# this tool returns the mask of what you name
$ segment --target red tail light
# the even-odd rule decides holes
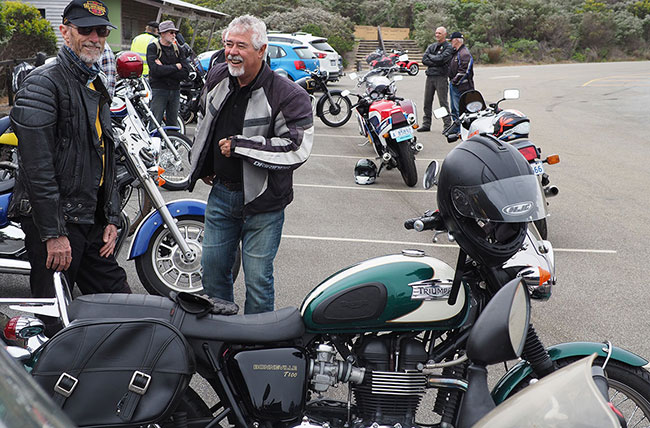
[[[393,125],[399,124],[406,121],[406,116],[405,118],[404,114],[400,111],[391,114],[391,120]]]
[[[11,318],[6,325],[3,332],[4,333],[4,337],[9,340],[16,340],[17,338],[16,332],[16,328],[18,321],[21,318],[18,316]]]
[[[525,157],[527,161],[535,160],[537,156],[537,152],[534,146],[529,146],[527,147],[519,148],[520,153]]]
[[[300,60],[296,60],[295,62],[294,60],[294,65],[297,70],[305,70],[306,68],[306,66],[304,62]]]
[[[327,54],[323,53],[316,53],[316,56],[320,59],[326,58]]]

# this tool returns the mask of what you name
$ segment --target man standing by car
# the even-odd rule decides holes
[[[426,79],[424,99],[424,114],[422,122],[422,126],[418,128],[418,132],[425,132],[430,131],[432,116],[432,108],[434,95],[437,91],[438,100],[441,107],[445,107],[449,112],[448,95],[448,69],[449,63],[454,52],[452,45],[446,40],[447,32],[444,27],[438,27],[435,32],[436,42],[428,46],[423,56],[423,64],[428,66],[426,73]],[[451,118],[447,115],[443,120],[445,130],[451,123]]]
[[[10,113],[13,128],[18,138],[19,166],[15,189],[9,210],[10,217],[20,220],[25,236],[25,245],[31,266],[30,283],[33,297],[54,297],[53,272],[63,270],[71,286],[76,282],[82,293],[130,293],[125,271],[118,265],[114,255],[119,221],[120,203],[115,181],[115,148],[110,119],[110,97],[102,81],[98,64],[111,28],[116,28],[107,20],[108,8],[98,0],[72,0],[65,9],[60,29],[64,42],[55,61],[37,68],[28,75]],[[50,334],[56,327],[56,319],[45,319]]]
[[[159,24],[160,39],[150,43],[147,48],[147,60],[150,70],[149,79],[152,90],[151,110],[159,123],[163,123],[163,116],[166,120],[165,123],[170,126],[178,126],[178,115],[180,104],[180,82],[189,76],[189,66],[187,60],[178,46],[176,39],[177,29],[172,21],[164,21]]]
[[[159,25],[157,21],[151,21],[146,24],[145,28],[145,32],[135,37],[132,41],[130,50],[139,54],[143,61],[143,75],[149,75],[149,69],[146,56],[148,45],[152,42],[158,38],[158,31]]]
[[[473,74],[473,58],[468,49],[464,44],[464,40],[463,35],[459,32],[454,32],[451,36],[451,44],[454,50],[454,54],[449,65],[449,90],[451,103],[452,119],[455,120],[459,117],[459,100],[462,93],[474,89]],[[456,129],[451,129],[450,134],[458,133],[459,129],[457,125]]]
[[[206,208],[202,260],[204,290],[211,296],[233,301],[233,281],[231,272],[239,242],[242,241],[242,258],[246,289],[245,313],[259,313],[274,310],[273,262],[279,246],[284,219],[284,209],[293,199],[292,172],[308,159],[312,147],[314,130],[310,99],[305,91],[294,83],[275,74],[264,61],[267,45],[266,27],[263,21],[249,14],[233,19],[226,30],[225,41],[226,63],[214,65],[209,71],[202,96],[201,111],[192,153],[191,191],[199,178],[212,187]]]

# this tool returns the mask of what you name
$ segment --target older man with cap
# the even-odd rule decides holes
[[[473,58],[465,44],[463,35],[459,32],[453,32],[451,36],[451,44],[454,50],[454,53],[450,62],[448,74],[450,80],[449,85],[450,100],[452,113],[452,117],[455,121],[459,116],[459,100],[462,93],[474,88],[473,73]],[[458,133],[458,127],[449,131],[449,134]]]
[[[145,32],[135,37],[132,41],[130,50],[139,54],[143,61],[143,75],[149,75],[149,68],[146,59],[146,54],[148,45],[152,42],[158,38],[158,30],[159,26],[158,22],[154,21],[149,21],[145,27]]]
[[[152,98],[151,109],[157,121],[162,124],[163,116],[167,125],[178,126],[178,115],[180,104],[180,82],[189,75],[189,63],[176,41],[177,29],[172,21],[164,21],[159,24],[160,38],[149,44],[147,48],[147,60],[150,70],[149,79],[152,90]]]
[[[28,258],[31,265],[30,285],[33,297],[54,297],[53,272],[63,271],[70,284],[77,284],[82,293],[130,293],[125,271],[118,265],[114,255],[119,219],[120,203],[115,181],[115,146],[110,119],[110,97],[100,76],[98,62],[104,49],[106,38],[114,26],[108,21],[108,8],[99,0],[72,0],[63,11],[63,25],[59,26],[64,42],[55,61],[39,67],[30,73],[18,93],[10,115],[13,129],[18,137],[19,168],[13,197],[9,209],[10,218],[21,222]],[[44,319],[49,334],[57,328],[56,318]]]

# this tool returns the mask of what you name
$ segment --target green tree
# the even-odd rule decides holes
[[[8,59],[32,57],[38,52],[42,51],[48,54],[52,54],[56,52],[56,37],[54,32],[48,21],[42,18],[37,8],[31,5],[17,1],[5,1],[0,12],[0,21],[2,21],[10,35],[9,39],[2,43],[0,47],[0,59]]]

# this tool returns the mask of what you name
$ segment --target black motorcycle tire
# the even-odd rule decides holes
[[[162,148],[160,156],[160,166],[166,170],[161,176],[166,182],[162,186],[164,189],[173,191],[178,190],[185,190],[189,184],[191,170],[190,165],[190,153],[193,142],[185,135],[177,131],[166,131],[168,137],[178,152],[181,163],[179,167],[173,166],[174,158],[172,153],[166,147],[166,143],[162,140]]]
[[[316,113],[317,115],[325,125],[332,127],[339,127],[345,125],[351,117],[352,113],[352,104],[349,98],[342,95],[340,90],[332,90],[330,93],[333,104],[325,94],[319,98],[316,108]]]
[[[396,149],[398,157],[398,168],[406,185],[413,188],[417,183],[418,179],[415,161],[415,155],[408,142],[396,143]]]
[[[533,222],[535,225],[542,239],[547,240],[548,238],[548,227],[546,218],[544,218]]]
[[[201,281],[201,260],[204,225],[204,216],[183,215],[175,218],[177,226],[193,250],[198,254],[196,259],[190,263],[184,262],[180,254],[180,248],[176,243],[167,227],[160,227],[155,231],[150,240],[149,245],[145,253],[135,258],[136,271],[143,286],[151,295],[169,296],[171,291],[197,293],[201,292],[203,288]],[[241,258],[241,249],[238,248],[232,271],[233,283],[240,272]]]
[[[416,76],[419,72],[419,68],[418,64],[412,64],[408,69],[408,74],[412,76]]]
[[[650,373],[642,367],[635,367],[616,360],[610,360],[605,369],[606,374],[609,384],[609,393],[612,404],[623,413],[628,427],[639,426],[648,426],[650,422]],[[559,368],[563,367],[580,359],[576,356],[555,361]],[[514,388],[511,395],[523,389],[530,383],[532,377],[528,376]],[[594,366],[602,366],[605,358],[599,357],[594,361]]]

